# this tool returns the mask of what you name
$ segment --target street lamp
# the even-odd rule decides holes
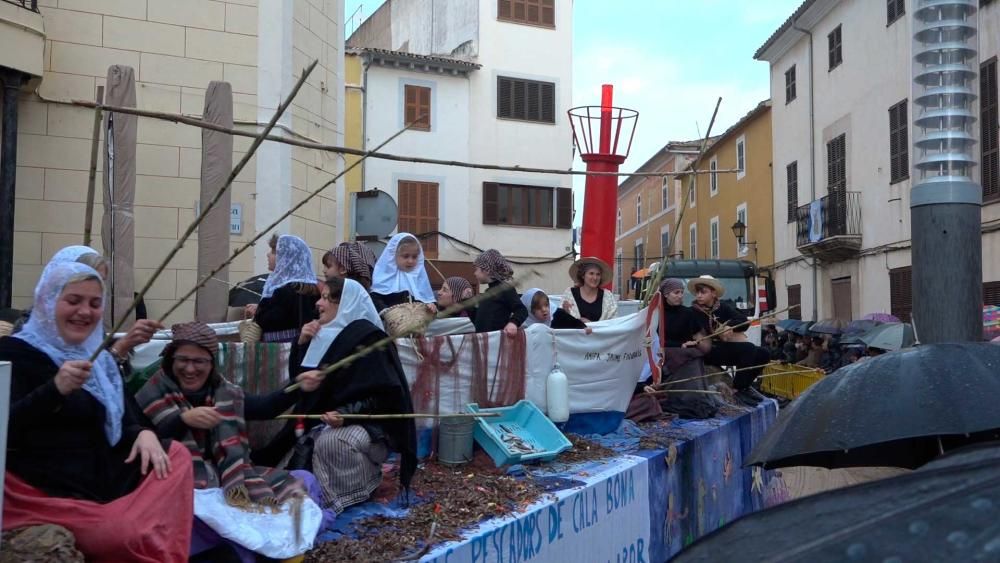
[[[757,249],[757,241],[745,241],[747,227],[741,220],[737,219],[737,221],[732,225],[731,229],[735,237],[740,248],[747,248],[752,246],[756,257]]]

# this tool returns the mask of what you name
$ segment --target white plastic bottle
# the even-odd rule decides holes
[[[566,375],[556,363],[547,378],[546,385],[547,415],[553,422],[558,423],[566,422],[569,417],[568,380]]]

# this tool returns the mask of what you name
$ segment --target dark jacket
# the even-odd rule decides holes
[[[277,332],[289,330],[299,330],[302,326],[316,318],[315,304],[318,299],[318,294],[300,292],[301,284],[292,283],[283,286],[275,290],[271,297],[261,299],[254,320],[265,333]]]
[[[108,443],[104,429],[105,409],[89,392],[80,389],[64,396],[57,389],[54,378],[59,369],[47,355],[20,339],[6,336],[0,339],[0,361],[12,362],[12,374],[6,468],[32,485],[53,496],[85,499],[105,503],[129,494],[142,479],[138,462],[124,463],[138,434],[143,430],[141,414],[134,400],[126,393],[121,440],[113,447]]]
[[[721,329],[723,323],[727,323],[728,327],[736,327],[733,332],[745,332],[750,327],[746,323],[748,319],[743,313],[738,310],[732,302],[728,301],[720,301],[715,309],[710,312],[696,304],[692,305],[692,309],[695,313],[699,324],[706,335],[714,333]]]
[[[680,348],[686,342],[693,340],[696,333],[703,330],[698,318],[701,314],[695,312],[690,308],[683,305],[673,306],[665,304],[663,308],[664,340],[660,345],[665,348]]]
[[[516,291],[512,286],[503,282],[494,281],[489,284],[489,291],[498,291],[490,297],[479,302],[473,320],[477,332],[487,332],[500,330],[504,328],[509,321],[520,327],[527,318],[529,312],[520,300]],[[503,288],[499,290],[493,289],[502,284]]]

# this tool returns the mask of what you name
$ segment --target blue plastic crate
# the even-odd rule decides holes
[[[474,432],[474,439],[491,457],[498,467],[500,466],[533,461],[548,461],[553,459],[560,453],[571,448],[572,444],[544,414],[531,401],[521,400],[514,405],[508,407],[488,408],[481,409],[474,403],[467,405],[467,412],[498,412],[502,416],[478,419]]]

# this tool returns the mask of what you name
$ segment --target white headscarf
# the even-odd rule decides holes
[[[55,253],[49,263],[50,264],[66,262],[75,262],[82,256],[89,254],[93,254],[100,255],[100,252],[88,246],[78,245],[74,245],[63,248]]]
[[[57,303],[66,285],[74,278],[91,274],[103,286],[100,276],[95,270],[86,265],[72,262],[52,262],[47,265],[35,289],[32,313],[22,330],[13,336],[24,341],[44,353],[58,366],[70,360],[87,360],[103,343],[103,331],[101,322],[96,323],[94,329],[82,344],[75,345],[65,342],[59,333],[55,313]],[[105,433],[109,443],[114,447],[121,438],[124,409],[123,383],[115,362],[108,352],[102,350],[93,364],[90,377],[83,386],[84,390],[98,400],[105,409]]]
[[[352,279],[345,279],[337,313],[333,320],[323,326],[318,333],[311,341],[306,353],[301,363],[304,367],[313,368],[317,367],[329,348],[343,330],[352,322],[363,319],[367,320],[383,331],[383,324],[369,295],[362,285]]]
[[[399,233],[391,238],[387,246],[378,259],[373,272],[372,292],[384,295],[405,291],[409,292],[413,300],[428,303],[436,303],[436,297],[431,287],[429,279],[424,267],[425,261],[422,246],[417,242],[419,253],[416,267],[410,272],[399,271],[396,261],[396,252],[401,240],[408,237],[417,240],[414,235],[407,233]]]
[[[291,283],[316,284],[317,278],[313,264],[311,251],[306,243],[301,238],[290,235],[283,235],[277,240],[275,269],[268,277],[262,291],[262,298],[270,298],[277,289]]]
[[[525,291],[521,298],[522,303],[528,311],[528,317],[522,325],[522,329],[535,324],[545,324],[547,327],[551,325],[552,314],[554,310],[552,306],[551,300],[549,300],[549,308],[550,312],[549,319],[546,321],[539,319],[534,315],[532,308],[532,301],[536,293],[543,292],[540,288],[532,288]]]

